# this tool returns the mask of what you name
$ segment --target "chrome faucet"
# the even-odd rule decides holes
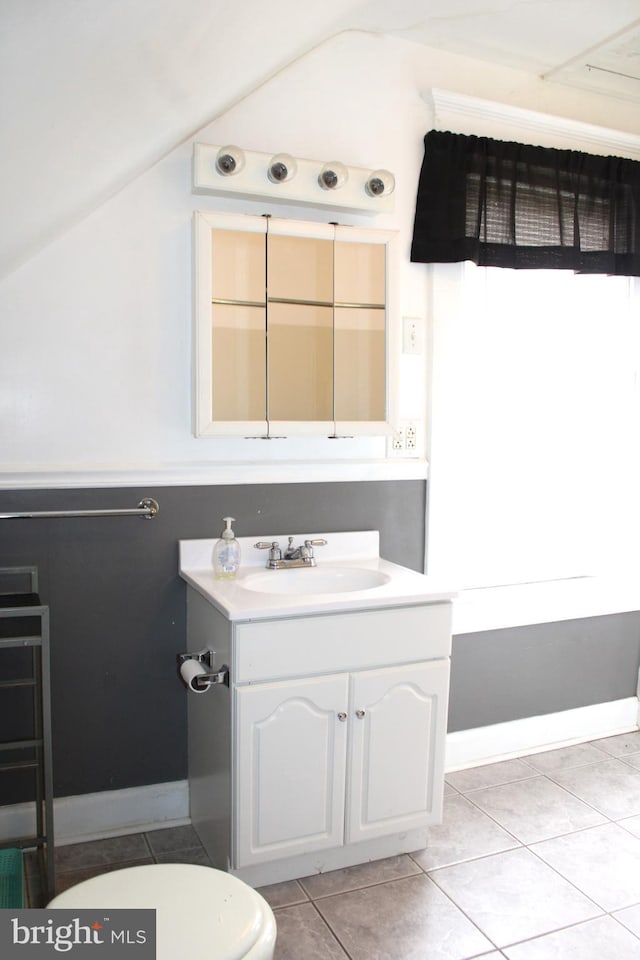
[[[260,541],[254,544],[254,548],[270,550],[266,566],[270,569],[282,569],[298,567],[316,567],[316,562],[313,547],[325,545],[327,541],[321,538],[311,539],[306,539],[302,545],[294,547],[293,543],[294,537],[289,535],[287,546],[283,554],[278,541]]]

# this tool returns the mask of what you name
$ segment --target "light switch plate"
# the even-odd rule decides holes
[[[423,354],[423,326],[421,318],[413,317],[403,317],[402,340],[402,354],[417,355]]]

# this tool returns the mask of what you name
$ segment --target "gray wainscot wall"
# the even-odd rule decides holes
[[[448,730],[453,732],[635,697],[640,663],[640,612],[631,612],[612,615],[525,626],[453,636],[449,721]]]
[[[154,497],[160,504],[160,514],[152,520],[135,517],[0,520],[0,565],[38,564],[41,599],[51,607],[55,796],[66,796],[179,780],[186,777],[186,693],[176,674],[175,655],[185,648],[186,587],[178,574],[178,540],[218,537],[223,515],[233,515],[237,535],[258,537],[275,532],[380,529],[382,556],[421,571],[424,552],[423,518],[427,485],[421,480],[330,483],[13,491],[0,491],[0,512],[135,507],[143,497]],[[627,614],[455,636],[453,646],[449,730],[456,731],[635,696],[640,654],[640,613]],[[2,803],[20,798],[3,789]]]
[[[226,514],[237,518],[234,528],[240,537],[303,531],[381,530],[381,551],[386,558],[421,571],[424,553],[423,522],[425,506],[425,481],[386,481],[223,486],[8,491],[0,491],[0,512],[51,510],[133,508],[142,498],[154,497],[161,506],[156,518],[0,519],[0,566],[34,564],[39,567],[41,600],[50,606],[51,627],[54,794],[59,797],[179,780],[186,778],[186,692],[176,673],[176,654],[186,648],[186,585],[178,575],[178,540],[218,537]],[[3,786],[0,803],[21,799]]]

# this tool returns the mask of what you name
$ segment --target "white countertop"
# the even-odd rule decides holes
[[[246,588],[247,579],[264,570],[276,579],[282,570],[267,571],[268,551],[255,549],[256,541],[278,541],[283,551],[287,545],[287,535],[267,535],[238,538],[242,553],[240,570],[234,580],[221,580],[214,577],[212,566],[212,551],[217,539],[179,541],[180,573],[183,579],[230,620],[241,621],[339,612],[450,601],[458,592],[449,585],[397,564],[382,559],[379,554],[379,531],[294,534],[294,547],[308,539],[327,539],[327,545],[315,548],[316,568],[300,571],[300,579],[325,566],[374,570],[386,574],[388,582],[363,590],[337,593],[293,594],[259,592]]]

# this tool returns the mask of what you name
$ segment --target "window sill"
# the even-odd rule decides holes
[[[626,573],[622,575],[594,576],[527,584],[461,591],[453,606],[453,635],[465,634],[537,624],[593,617],[640,610],[640,578]]]

